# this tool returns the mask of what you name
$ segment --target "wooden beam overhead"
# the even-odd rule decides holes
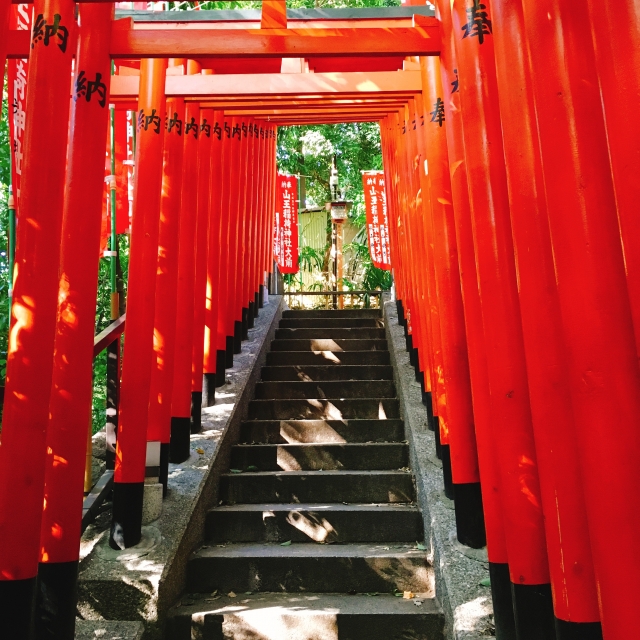
[[[249,76],[242,74],[175,76],[168,76],[166,82],[166,95],[198,99],[220,99],[231,96],[262,96],[269,100],[275,95],[294,97],[303,97],[307,94],[344,98],[344,92],[361,97],[370,96],[384,96],[389,93],[394,97],[403,94],[410,97],[421,92],[421,75],[419,71],[404,71],[402,72],[356,72],[313,74],[258,74]],[[138,94],[139,76],[113,76],[111,83],[111,95],[114,100],[135,98]]]
[[[291,29],[191,29],[186,24],[184,28],[162,29],[115,28],[112,32],[110,51],[113,59],[134,59],[155,57],[222,58],[271,58],[294,57],[301,58],[346,56],[417,56],[438,55],[440,50],[439,26],[433,18],[433,24],[416,26],[411,28]],[[27,58],[30,50],[30,31],[10,31],[8,53],[10,58]]]

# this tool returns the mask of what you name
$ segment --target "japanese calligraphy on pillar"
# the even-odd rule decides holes
[[[380,170],[362,173],[364,191],[370,256],[375,267],[386,270],[391,270],[391,260],[388,217],[384,175]]]
[[[16,210],[19,209],[20,188],[23,160],[23,146],[25,131],[26,105],[26,87],[29,62],[25,59],[16,60],[10,59],[8,63],[8,88],[9,122],[12,157],[12,183]],[[20,4],[12,7],[10,19],[10,29],[25,30],[30,30],[32,19],[32,5]]]
[[[277,178],[276,209],[274,231],[274,257],[281,272],[287,274],[292,274],[299,272],[298,249],[298,217],[297,194],[297,177],[278,173]]]

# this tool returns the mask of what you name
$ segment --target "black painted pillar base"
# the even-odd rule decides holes
[[[421,378],[421,398],[423,405],[427,406],[428,405],[426,404],[431,402],[431,397],[430,392],[427,391],[426,388],[424,373],[423,374]]]
[[[255,324],[255,318],[256,316],[254,310],[254,303],[255,302],[251,301],[249,302],[247,319],[248,321],[248,329],[250,329],[254,328]]]
[[[170,455],[170,443],[160,443],[160,453],[159,476],[158,474],[159,481],[163,486],[163,499],[168,494],[168,479]]]
[[[36,597],[36,577],[19,580],[0,580],[0,621],[1,637],[13,640],[33,640],[33,627]]]
[[[486,534],[481,491],[479,482],[475,483],[453,484],[454,492],[457,538],[460,543],[475,549],[483,548],[486,544]]]
[[[452,476],[450,450],[450,446],[441,444],[441,450],[442,458],[444,491],[447,498],[454,500],[455,498]]]
[[[132,483],[126,483],[114,482],[113,491],[112,521],[109,540],[109,544],[112,549],[120,550],[137,545],[141,539],[142,516],[144,488],[144,482]]]
[[[249,311],[248,307],[244,307],[246,308],[242,308],[241,323],[241,340],[248,340],[249,321],[248,318]]]
[[[433,411],[432,392],[428,391],[423,394],[422,400],[425,405],[427,413],[427,419],[428,429],[435,432],[435,421]]]
[[[557,640],[603,640],[602,626],[600,622],[590,622],[584,623],[563,621],[556,618],[555,623]]]
[[[35,637],[39,640],[74,640],[77,602],[77,582],[79,561],[56,563],[39,563],[38,572],[35,623]]]
[[[191,396],[190,426],[190,433],[199,433],[201,429],[201,419],[202,397],[202,392],[192,391]],[[180,420],[180,418],[176,418],[176,420]]]
[[[108,447],[105,452],[106,470],[111,470],[111,471],[115,470],[115,451],[111,451]]]
[[[226,336],[226,355],[225,368],[229,368],[233,367],[233,363],[234,359],[233,357],[234,353],[234,336]]]
[[[171,417],[171,432],[169,454],[169,461],[174,464],[183,462],[190,457],[190,436],[192,432],[190,419],[183,417]]]
[[[526,585],[511,583],[517,636],[518,640],[556,640],[555,621],[550,584]]]
[[[242,321],[234,321],[233,349],[233,353],[237,354],[241,353],[242,347],[241,343],[242,341]]]
[[[396,303],[398,319],[398,324],[401,326],[405,326],[406,323],[402,301],[398,299],[396,299]]]
[[[489,571],[494,614],[495,634],[496,640],[517,640],[512,595],[508,564],[504,563],[495,563],[489,562]]]
[[[257,291],[254,295],[254,302],[253,306],[254,318],[257,318],[259,315],[259,309],[261,308],[260,301],[260,295]]]
[[[265,286],[261,284],[259,289],[258,296],[258,308],[262,309],[264,306],[264,296]]]
[[[414,348],[415,353],[414,358],[415,363],[414,367],[415,371],[415,378],[417,382],[420,382],[424,380],[424,374],[421,370],[420,372],[419,363],[419,353],[417,348]]]
[[[203,373],[203,387],[201,403],[201,407],[204,408],[214,406],[216,401],[215,397],[216,377],[216,373]]]
[[[433,429],[435,437],[436,453],[437,458],[442,459],[442,446],[440,441],[439,420],[437,416],[433,416],[433,425],[434,425]]]
[[[216,379],[215,386],[220,387],[224,385],[226,381],[225,373],[226,357],[226,350],[217,350],[216,355]]]
[[[405,339],[406,345],[406,349],[409,355],[409,361],[411,366],[415,367],[415,356],[413,346],[412,335],[407,333]]]

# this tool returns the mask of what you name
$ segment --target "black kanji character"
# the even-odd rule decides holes
[[[140,115],[143,115],[143,126],[145,131],[148,131],[151,125],[154,133],[160,133],[160,116],[156,114],[156,110],[154,109],[151,110],[151,116],[145,116],[141,108]],[[138,122],[140,121],[138,118]]]
[[[218,140],[220,140],[222,135],[222,129],[219,124],[216,120],[213,130],[214,135],[216,135]]]
[[[182,135],[182,127],[183,123],[181,119],[178,118],[178,113],[174,111],[173,117],[168,120],[168,130],[169,134],[175,126],[177,135],[180,136]]]
[[[244,121],[242,124],[242,129],[243,135],[246,139],[248,132],[248,127],[246,123]]]
[[[39,14],[35,19],[34,23],[31,48],[33,48],[36,42],[42,40],[45,47],[49,45],[51,38],[56,37],[56,35],[59,40],[58,46],[64,54],[67,48],[69,33],[68,29],[64,26],[60,24],[61,18],[61,14],[54,14],[54,19],[51,25],[47,24],[44,18],[43,14]]]
[[[225,122],[224,125],[224,131],[226,135],[227,139],[231,137],[231,128],[228,122]]]
[[[196,122],[194,117],[191,117],[191,121],[186,123],[185,132],[185,136],[189,134],[191,130],[192,132],[193,130],[193,135],[196,140],[198,137],[198,133],[199,127],[197,122]]]
[[[103,108],[106,106],[107,92],[106,84],[101,79],[103,74],[97,73],[94,81],[87,80],[84,70],[81,70],[76,80],[75,93],[74,99],[76,102],[79,97],[86,97],[86,101],[90,102],[93,94],[98,95],[98,104]]]
[[[431,121],[437,123],[441,128],[445,118],[444,103],[440,97],[438,97],[436,102],[434,105],[434,110],[429,114],[432,116]]]
[[[239,141],[241,138],[241,129],[240,125],[236,124],[233,128],[231,137],[233,138],[237,135]]]
[[[459,83],[458,70],[454,68],[455,79],[451,84],[453,88],[451,92],[452,94],[459,91]]]
[[[473,0],[473,5],[466,10],[468,22],[461,28],[464,32],[463,39],[469,37],[478,37],[479,44],[482,45],[484,41],[484,35],[492,35],[492,24],[488,17],[486,10],[486,5],[482,4],[479,0]]]
[[[205,117],[200,128],[200,131],[205,133],[206,136],[209,137],[211,136],[211,126],[207,121]]]

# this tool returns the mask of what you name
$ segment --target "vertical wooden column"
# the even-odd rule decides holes
[[[486,542],[474,421],[467,344],[455,228],[445,124],[444,96],[438,57],[423,59],[422,70],[424,105],[421,130],[425,137],[431,212],[434,233],[433,242],[437,296],[442,320],[441,324],[445,389],[449,420],[452,475],[454,486],[458,541],[473,547],[485,546]]]
[[[201,417],[203,382],[204,329],[205,321],[208,247],[210,212],[212,133],[214,122],[214,109],[201,107],[199,129],[199,164],[197,180],[197,221],[196,244],[196,266],[194,288],[194,319],[192,361],[192,414],[191,433],[199,433],[201,426]],[[189,454],[186,445],[186,434],[182,451],[183,461]]]
[[[212,406],[215,402],[215,387],[224,384],[224,360],[218,357],[217,342],[217,326],[219,309],[220,251],[222,192],[222,128],[220,124],[222,112],[215,110],[212,123],[211,183],[210,200],[210,218],[208,244],[204,352],[203,406]]]
[[[544,0],[535,4],[521,3],[530,57],[548,217],[561,316],[567,348],[566,355],[580,462],[603,633],[607,640],[634,636],[634,611],[639,592],[635,577],[640,569],[640,556],[633,549],[637,543],[640,481],[638,423],[640,419],[640,374],[613,181],[611,176],[607,140],[588,13],[576,11],[569,1]],[[620,29],[633,26],[619,24]]]
[[[239,228],[240,150],[240,139],[232,134],[239,120],[235,117],[225,120],[225,132],[229,146],[229,168],[230,166],[228,201],[230,219],[229,224],[228,280],[227,299],[227,325],[226,330],[227,336],[232,336],[232,353],[237,354],[241,352],[241,324],[237,307],[238,297],[237,289],[239,265],[239,244],[238,240]]]
[[[75,4],[67,0],[38,1],[34,3],[35,21],[30,59],[25,135],[20,208],[22,223],[18,227],[12,311],[8,344],[7,368],[0,454],[0,617],[3,634],[17,640],[30,637],[31,631],[34,590],[38,568],[40,529],[44,489],[46,445],[58,295],[58,277],[69,111],[69,89],[76,32],[74,14]]]
[[[220,227],[220,254],[219,258],[220,270],[218,294],[217,339],[218,361],[224,360],[224,368],[229,368],[233,366],[233,337],[228,332],[228,297],[230,273],[229,259],[230,253],[230,245],[231,221],[229,201],[231,167],[230,163],[231,153],[231,135],[230,120],[220,113],[219,118],[222,139],[221,194]]]
[[[513,640],[516,636],[506,543],[502,515],[501,492],[498,464],[493,433],[484,336],[476,266],[463,138],[461,103],[458,71],[450,9],[439,0],[435,7],[441,24],[442,48],[439,64],[441,74],[449,165],[459,271],[462,291],[473,403],[473,412],[477,443],[493,605],[497,637]],[[427,73],[435,73],[432,59],[421,59],[421,65]]]
[[[258,315],[258,301],[259,303],[257,265],[260,252],[260,246],[258,238],[259,220],[257,211],[255,195],[257,178],[256,161],[256,148],[253,139],[250,134],[249,128],[252,123],[252,118],[248,117],[246,123],[247,127],[248,155],[249,189],[248,193],[249,225],[250,223],[249,235],[251,246],[249,257],[249,276],[246,287],[246,293],[247,297],[250,302],[250,311],[249,328],[253,328],[255,319]]]
[[[469,9],[465,0],[454,0],[452,18],[461,93],[465,154],[483,322],[496,449],[498,456],[503,496],[503,510],[517,630],[531,639],[553,637],[554,624],[545,536],[528,389],[528,385],[511,229],[492,36],[490,26],[490,10]],[[522,489],[522,477],[526,477],[527,492]]]
[[[256,205],[260,216],[262,228],[260,255],[259,259],[258,270],[260,282],[264,290],[265,276],[270,270],[269,264],[271,260],[271,256],[273,244],[273,228],[270,222],[266,205],[265,190],[265,183],[267,179],[267,173],[265,143],[260,141],[257,137],[256,133],[258,129],[257,121],[254,121],[254,143],[256,147],[256,160],[258,175],[255,191]]]
[[[604,109],[608,143],[615,193],[624,251],[628,287],[633,317],[637,350],[640,355],[640,217],[637,212],[637,204],[640,200],[640,181],[636,178],[640,173],[640,124],[637,115],[640,94],[640,5],[633,0],[619,0],[614,3],[599,3],[593,0],[589,0],[590,23],[595,54],[595,61]]]
[[[113,513],[109,544],[115,549],[123,549],[136,545],[141,539],[142,506],[144,486],[151,364],[153,353],[153,337],[155,302],[155,283],[158,258],[158,235],[161,200],[164,132],[166,59],[142,59],[137,120],[136,165],[128,288],[127,313],[115,471],[113,497]]]
[[[577,450],[576,428],[571,400],[567,359],[548,222],[534,104],[521,3],[495,4],[493,13],[493,21],[501,115],[515,252],[518,273],[519,291],[536,449],[540,472],[540,481],[555,614],[559,620],[557,640],[565,640],[576,635],[587,638],[602,636],[588,530],[585,504]],[[578,573],[572,569],[578,566],[582,568]]]
[[[104,159],[109,113],[110,57],[109,50],[113,5],[109,4],[82,5],[80,12],[81,26],[77,50],[72,107],[61,246],[58,320],[56,328],[45,469],[45,489],[40,540],[40,564],[38,570],[38,591],[36,615],[36,638],[56,640],[73,640],[75,636],[76,601],[86,447],[91,422],[93,346],[97,289],[103,187]]]
[[[164,135],[164,164],[159,226],[159,238],[155,292],[154,353],[152,358],[147,435],[148,443],[147,464],[152,467],[159,467],[158,477],[166,496],[171,435],[171,406],[173,389],[174,357],[176,334],[178,267],[178,257],[181,217],[182,176],[184,148],[183,134],[185,111],[184,98],[169,98],[167,102],[167,117]],[[180,66],[174,61],[169,61],[170,66]]]
[[[181,190],[181,201],[177,292],[176,305],[176,338],[174,356],[174,367],[170,451],[170,461],[174,462],[182,457],[185,443],[191,430],[191,378],[194,320],[194,290],[197,237],[197,191],[195,178],[198,172],[198,138],[200,118],[200,107],[198,102],[186,102],[183,128],[183,137],[184,145]],[[187,73],[191,75],[199,72],[199,65],[190,59],[187,63]]]
[[[249,320],[249,300],[246,294],[247,288],[246,284],[249,271],[249,261],[251,249],[249,244],[250,216],[250,165],[249,158],[248,129],[245,115],[238,121],[241,149],[241,174],[244,178],[239,194],[239,211],[241,228],[239,235],[239,240],[241,244],[239,255],[240,273],[240,279],[238,288],[239,294],[239,305],[241,309],[241,327],[242,340],[248,340]]]
[[[12,3],[11,0],[0,0],[0,69],[2,69],[2,75],[4,78],[4,71],[6,64],[7,47],[8,41],[9,20]]]

